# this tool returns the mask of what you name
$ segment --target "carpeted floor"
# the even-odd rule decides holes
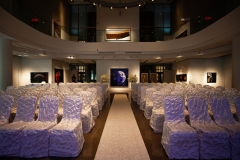
[[[145,160],[150,159],[144,143],[138,127],[130,105],[127,96],[124,94],[115,94],[104,129],[102,135],[95,158],[97,160],[121,160],[125,159],[138,160]]]

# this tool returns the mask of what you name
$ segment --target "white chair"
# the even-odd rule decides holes
[[[240,96],[239,96],[234,99],[234,103],[235,105],[238,118],[239,122],[240,120]]]
[[[82,88],[74,88],[73,91],[76,96],[79,91],[84,91],[84,89]]]
[[[178,96],[167,96],[164,100],[164,105],[165,119],[163,128],[163,132],[162,136],[161,143],[167,154],[170,159],[199,159],[198,142],[198,136],[196,131],[190,126],[186,123],[184,113],[184,100],[182,97]]]
[[[138,92],[137,100],[137,104],[140,105],[141,95],[141,87],[142,87],[146,84],[139,84],[138,87],[137,91],[138,89],[137,93]]]
[[[1,90],[0,90],[0,96],[3,95],[7,94],[3,91]]]
[[[200,159],[229,159],[230,157],[230,153],[229,136],[227,131],[216,124],[210,117],[208,113],[208,109],[207,104],[205,99],[199,96],[192,96],[188,98],[188,108],[191,126],[195,128],[197,130],[199,141],[199,145]]]
[[[10,112],[14,102],[14,98],[12,96],[6,95],[1,95],[0,98],[0,126],[7,124],[8,124],[9,120]]]
[[[11,110],[11,113],[16,113],[17,111],[18,99],[22,96],[22,92],[20,90],[14,89],[10,89],[9,91],[8,89],[7,95],[10,95],[14,97],[14,102],[13,106]]]
[[[240,123],[238,122],[234,119],[230,109],[230,106],[228,101],[225,97],[217,96],[212,98],[211,98],[210,102],[213,114],[214,120],[218,125],[228,131],[228,133],[230,137],[231,158],[235,160],[236,160],[240,159]]]
[[[154,91],[156,91],[156,89],[154,88],[149,88],[147,89],[146,90],[146,103],[144,111],[144,115],[146,119],[150,119],[152,114],[153,102],[153,98],[152,96]]]
[[[165,117],[164,114],[164,99],[166,96],[166,94],[162,91],[157,91],[153,93],[153,106],[152,113],[150,121],[150,125],[152,129],[153,129],[155,133],[162,133],[163,131],[163,126]]]
[[[140,106],[139,108],[143,111],[144,111],[146,103],[146,89],[150,87],[147,86],[142,86],[141,89],[141,93]]]
[[[238,91],[234,88],[227,88],[222,92],[224,97],[226,97],[229,103],[231,112],[232,114],[236,114],[236,109],[234,104],[234,100],[238,95]]]
[[[99,111],[97,99],[97,89],[95,88],[89,88],[86,90],[92,93],[91,106],[93,118],[96,119],[99,115]]]
[[[75,157],[78,156],[82,149],[84,142],[84,138],[82,128],[81,116],[82,106],[82,101],[80,97],[78,96],[66,96],[64,99],[63,106],[64,110],[63,115],[61,122],[57,124],[57,125],[50,129],[50,135],[49,152],[49,156],[71,157]]]
[[[17,108],[17,112],[14,120],[13,123],[7,124],[0,127],[0,156],[18,156],[20,155],[21,147],[21,138],[22,130],[29,124],[34,121],[34,112],[36,108],[37,98],[32,96],[23,96],[19,98]]]
[[[103,107],[104,103],[104,101],[102,89],[100,86],[95,86],[93,87],[97,89],[97,98],[99,111],[101,111]]]
[[[45,96],[40,99],[40,104],[38,116],[38,120],[31,123],[24,129],[22,133],[21,144],[21,151],[20,156],[23,157],[31,158],[36,157],[47,157],[48,155],[49,141],[49,129],[56,125],[57,124],[57,120],[58,108],[59,101],[58,97],[54,96]]]
[[[87,91],[80,91],[82,92],[78,92],[78,97],[79,95],[82,99],[82,108],[81,117],[82,123],[83,133],[89,133],[95,125],[95,123],[92,112],[91,104],[92,96],[91,92]]]

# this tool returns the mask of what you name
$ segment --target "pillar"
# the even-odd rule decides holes
[[[0,38],[0,90],[1,90],[5,91],[7,87],[12,85],[12,56],[12,41],[8,39]]]
[[[240,37],[233,39],[232,44],[232,87],[238,89],[236,90],[240,91]]]

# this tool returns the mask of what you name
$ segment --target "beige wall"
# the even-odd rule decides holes
[[[193,59],[187,60],[173,64],[173,70],[175,70],[177,75],[178,74],[187,74],[187,83],[191,82],[192,83],[196,84],[209,85],[215,87],[220,86],[229,87],[227,88],[232,87],[232,71],[231,73],[232,68],[231,59],[231,55],[227,55],[229,56],[217,57],[219,58],[201,59]],[[207,83],[207,72],[215,72],[217,75],[216,83]],[[175,76],[172,78],[175,79]]]

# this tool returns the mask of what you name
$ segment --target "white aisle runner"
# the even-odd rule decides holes
[[[104,129],[101,138],[97,151],[95,158],[97,160],[146,160],[150,159],[144,143],[133,113],[127,97],[125,94],[115,94],[112,105],[110,109]]]

